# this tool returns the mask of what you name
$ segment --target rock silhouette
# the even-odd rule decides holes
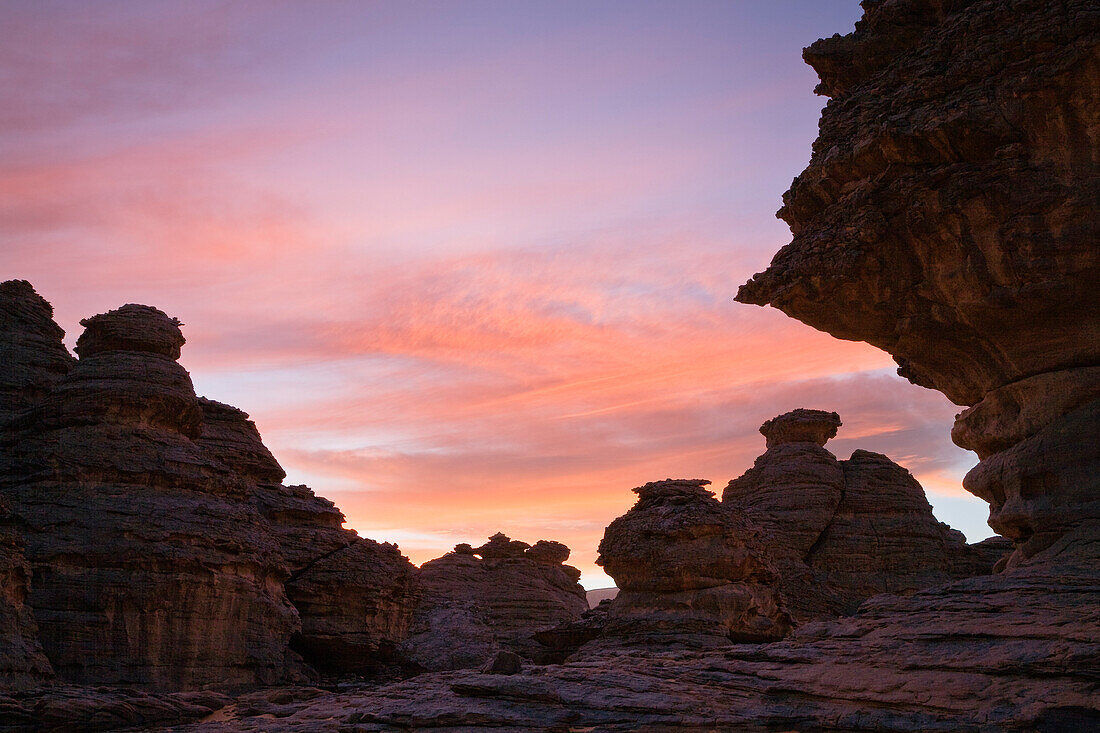
[[[394,661],[395,646],[407,635],[417,598],[414,568],[395,546],[377,543],[342,528],[343,514],[306,487],[281,485],[285,474],[244,412],[195,395],[188,373],[176,361],[185,342],[178,321],[151,307],[131,304],[87,319],[76,347],[79,361],[67,356],[48,304],[24,281],[3,283],[3,350],[15,360],[4,378],[10,410],[0,453],[0,494],[12,507],[4,522],[8,605],[0,606],[12,659],[0,665],[14,680],[32,681],[50,672],[37,642],[61,679],[79,683],[123,683],[171,689],[268,684],[308,674],[291,649],[320,671],[367,672]]]
[[[35,292],[31,284],[23,280],[10,280],[0,283],[0,302],[4,306],[0,311],[0,423],[5,422],[32,405],[49,391],[50,387],[68,373],[75,361],[62,342],[64,332],[53,320],[53,308],[47,301]]]

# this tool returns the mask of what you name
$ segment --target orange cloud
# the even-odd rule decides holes
[[[888,453],[946,497],[970,460],[946,439],[952,409],[942,398],[889,377],[889,357],[865,345],[835,341],[773,311],[738,306],[731,295],[787,239],[784,227],[769,216],[781,191],[804,162],[820,101],[811,97],[812,72],[800,64],[789,12],[773,19],[778,36],[729,41],[750,17],[767,21],[766,5],[728,4],[623,16],[591,3],[568,12],[449,9],[425,15],[395,5],[339,4],[324,8],[225,3],[170,6],[131,5],[6,8],[0,104],[0,270],[35,282],[75,341],[78,319],[131,301],[155,304],[186,323],[184,360],[201,391],[249,410],[289,474],[336,500],[363,534],[398,541],[418,561],[502,529],[528,542],[544,537],[567,541],[590,582],[602,582],[592,561],[603,526],[632,503],[631,487],[664,476],[709,477],[718,490],[764,449],[756,425],[797,405],[840,410],[846,425],[831,446],[841,458],[857,446]],[[820,4],[797,15],[810,41]],[[750,66],[758,57],[776,60],[766,70]]]

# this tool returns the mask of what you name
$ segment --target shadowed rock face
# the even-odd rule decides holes
[[[761,427],[770,447],[745,474],[729,483],[723,493],[723,503],[737,507],[763,530],[768,553],[775,559],[785,604],[798,622],[854,612],[862,601],[878,593],[911,591],[968,576],[991,573],[997,549],[969,547],[962,535],[936,520],[922,488],[909,472],[883,455],[857,449],[847,461],[839,461],[824,446],[827,437],[835,434],[840,422],[838,414],[800,409],[769,420]],[[1009,549],[1002,543],[1000,555]]]
[[[790,621],[778,597],[776,572],[763,550],[757,528],[732,506],[719,503],[704,487],[709,480],[668,480],[634,488],[640,499],[628,513],[610,523],[600,544],[598,562],[616,582],[620,592],[611,603],[605,635],[626,637],[631,645],[654,646],[667,643],[709,646],[728,644],[730,639],[760,641],[780,639],[790,628]]]
[[[129,683],[166,688],[271,683],[299,673],[288,643],[318,670],[366,673],[393,661],[394,648],[407,634],[416,602],[415,569],[393,545],[376,543],[345,529],[339,509],[304,486],[282,486],[284,474],[245,412],[195,395],[189,375],[176,361],[184,341],[178,321],[151,307],[132,304],[82,321],[86,329],[77,342],[78,362],[69,357],[47,303],[22,280],[0,284],[0,350],[13,358],[2,385],[12,411],[0,448],[0,496],[10,500],[13,515],[0,526],[0,569],[11,567],[0,581],[0,639],[7,632],[11,655],[0,645],[0,671],[17,683],[49,669],[37,648],[36,632],[61,679],[90,683]]]
[[[26,601],[29,593],[30,568],[24,557],[22,538],[6,501],[0,495],[0,689],[14,689],[32,687],[52,677],[53,672],[38,641],[36,623]]]
[[[363,538],[343,527],[344,516],[331,501],[315,495],[307,486],[282,486],[285,473],[262,442],[260,434],[246,413],[228,405],[202,398],[203,432],[196,442],[210,454],[250,482],[251,503],[267,521],[265,526],[275,541],[291,576],[284,582],[287,596],[298,612],[302,628],[291,638],[291,646],[312,666],[325,672],[368,673],[394,661],[395,646],[407,636],[417,598],[414,567],[394,545]]]
[[[739,301],[771,306],[840,338],[865,341],[892,353],[903,376],[970,408],[958,417],[953,437],[960,446],[977,450],[983,463],[966,478],[966,488],[991,503],[990,526],[1018,543],[1013,563],[1024,561],[1086,525],[1095,533],[1100,515],[1100,450],[1095,439],[1097,399],[1100,395],[1100,248],[1096,247],[1100,177],[1100,53],[1100,20],[1092,1],[990,0],[941,3],[928,0],[866,2],[866,13],[853,34],[817,41],[804,54],[823,80],[818,91],[829,96],[809,166],[793,183],[778,214],[790,224],[794,240],[737,293]]]
[[[89,329],[80,340],[81,359],[44,395],[9,424],[0,453],[0,489],[24,528],[25,553],[33,573],[28,602],[34,612],[43,648],[60,678],[83,683],[132,683],[175,688],[272,682],[281,679],[287,642],[298,620],[282,589],[286,570],[258,512],[249,504],[248,484],[192,441],[202,430],[202,411],[185,370],[174,360],[184,340],[174,319],[146,306],[126,306],[84,321]],[[63,349],[57,328],[55,349]]]
[[[64,332],[52,319],[53,310],[49,303],[34,291],[30,283],[22,280],[0,282],[0,361],[0,424],[27,408],[47,393],[50,387],[67,374],[75,362],[62,343]]]
[[[402,656],[413,664],[431,670],[479,667],[503,648],[530,658],[537,657],[542,650],[533,638],[534,632],[577,620],[588,607],[584,590],[578,583],[580,571],[562,563],[569,558],[569,548],[558,542],[541,540],[532,546],[498,533],[477,549],[465,543],[456,546],[454,551],[422,565],[419,574],[422,601],[414,619],[413,634],[401,647]]]

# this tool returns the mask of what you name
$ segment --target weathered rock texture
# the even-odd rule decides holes
[[[501,649],[516,652],[527,658],[537,657],[541,650],[533,638],[534,632],[577,620],[588,607],[584,590],[578,583],[580,571],[562,563],[569,557],[569,549],[561,543],[542,540],[531,546],[498,533],[477,549],[462,543],[454,551],[421,566],[419,576],[422,599],[415,622],[414,633],[401,647],[405,660],[426,669],[451,669],[480,666]]]
[[[206,399],[200,401],[204,417],[203,432],[196,442],[224,464],[251,482],[251,502],[268,523],[269,530],[291,575],[285,582],[286,593],[300,615],[301,627],[290,644],[312,666],[322,671],[366,673],[393,662],[396,645],[408,635],[416,600],[415,568],[393,544],[381,544],[343,528],[344,516],[331,501],[315,495],[307,486],[282,486],[285,473],[262,442],[257,428],[244,412],[230,406]]]
[[[177,688],[274,682],[281,678],[287,641],[298,620],[283,591],[284,567],[259,513],[249,504],[248,484],[193,442],[202,430],[202,411],[186,372],[175,360],[184,341],[175,320],[148,306],[129,305],[83,321],[86,328],[76,347],[81,359],[31,405],[7,424],[0,453],[0,490],[23,528],[26,556],[33,573],[28,600],[36,618],[41,643],[56,672],[64,679],[86,683],[135,683]],[[54,350],[63,348],[56,328]]]
[[[30,568],[24,557],[22,538],[5,499],[0,495],[0,689],[15,689],[32,687],[50,678],[53,673],[38,641],[36,624],[26,601],[29,592]]]
[[[34,290],[29,282],[21,280],[11,280],[0,283],[0,389],[0,425],[33,404],[47,393],[52,385],[61,379],[72,367],[74,360],[61,341],[65,333],[53,320],[53,307]]]
[[[60,677],[74,682],[140,684],[168,688],[269,683],[299,674],[299,666],[287,643],[321,671],[366,672],[393,661],[395,645],[407,635],[416,599],[414,566],[392,545],[375,543],[343,528],[343,514],[304,486],[282,486],[285,475],[245,412],[195,395],[188,373],[177,362],[184,340],[178,321],[149,306],[131,305],[81,321],[85,328],[76,345],[79,362],[67,355],[49,305],[23,280],[0,284],[0,350],[6,358],[0,388],[5,401],[0,418],[6,422],[0,454],[0,496],[10,501],[13,517],[1,517],[0,667],[12,686],[50,671],[35,641],[38,637]]]
[[[753,468],[728,484],[723,493],[723,503],[737,507],[764,531],[768,553],[774,558],[786,607],[798,621],[854,612],[860,603],[874,594],[911,591],[974,575],[991,573],[997,558],[990,560],[988,546],[978,549],[967,546],[964,536],[936,520],[920,485],[909,472],[885,456],[857,449],[848,460],[840,461],[823,446],[841,424],[838,413],[799,409],[766,421],[759,431],[767,438],[768,450],[756,460]]]
[[[781,605],[776,587],[778,577],[761,544],[758,529],[733,506],[720,504],[705,487],[710,481],[668,479],[634,488],[639,498],[631,511],[609,524],[599,547],[598,561],[621,589],[610,605],[605,635],[626,637],[633,644],[652,648],[663,643],[710,645],[727,644],[729,640],[764,641],[780,639],[790,630],[790,619]]]
[[[1082,525],[1096,530],[1100,513],[1100,442],[1095,439],[1100,391],[1100,248],[1097,243],[1100,190],[1100,16],[1092,0],[974,0],[944,3],[927,0],[869,2],[854,34],[817,41],[804,55],[821,76],[820,92],[829,96],[809,167],[794,181],[778,214],[790,224],[794,240],[737,294],[742,302],[771,305],[839,338],[867,341],[893,354],[902,375],[969,408],[959,416],[952,436],[960,446],[976,450],[983,461],[966,479],[965,488],[991,503],[990,526],[1017,542],[1013,564],[1026,560]]]
[[[157,725],[177,725],[207,718],[215,711],[232,702],[226,695],[211,691],[162,692],[140,690],[124,687],[83,686],[60,684],[51,684],[40,688],[0,691],[0,733],[95,733],[103,731],[121,731],[148,730]]]
[[[1100,719],[1096,704],[1100,683],[1096,671],[1100,648],[1095,632],[1100,623],[1093,568],[1068,562],[1055,570],[1050,564],[1016,569],[1003,575],[976,577],[906,596],[884,595],[867,602],[857,615],[805,625],[780,643],[732,645],[722,649],[669,653],[606,651],[560,665],[528,668],[515,675],[452,673],[423,675],[402,683],[320,695],[291,709],[235,714],[226,721],[173,730],[190,733],[222,731],[309,731],[349,733],[406,730],[624,731],[647,730],[734,731],[936,731],[1064,733],[1097,729]]]

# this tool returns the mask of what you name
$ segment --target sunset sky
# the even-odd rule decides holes
[[[632,504],[631,486],[666,477],[710,478],[718,491],[765,450],[757,428],[765,419],[799,406],[837,410],[845,425],[828,447],[842,459],[858,448],[883,452],[916,473],[941,518],[976,540],[988,536],[986,505],[962,491],[959,480],[977,459],[949,442],[955,405],[894,376],[892,359],[870,346],[834,340],[774,311],[734,303],[732,296],[790,237],[775,215],[782,193],[807,162],[823,100],[811,93],[817,79],[799,55],[816,38],[849,31],[861,13],[856,0],[679,2],[533,1],[469,2],[0,2],[0,279],[27,278],[52,305],[72,347],[82,318],[130,302],[152,304],[185,322],[183,358],[199,393],[249,411],[292,483],[306,483],[338,504],[359,534],[396,543],[417,563],[500,530],[527,543],[543,538],[566,542],[588,588],[611,584],[593,563],[603,527]]]

